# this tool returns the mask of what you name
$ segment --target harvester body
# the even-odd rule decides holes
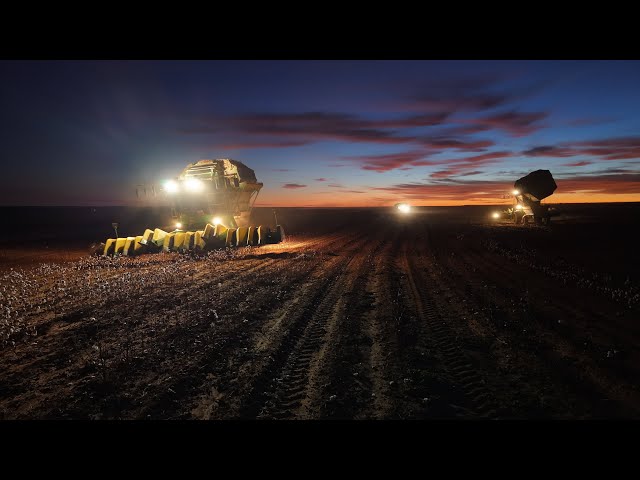
[[[165,190],[172,201],[174,219],[186,228],[191,227],[200,228],[214,217],[220,218],[228,227],[248,227],[251,210],[263,184],[257,181],[254,171],[241,162],[230,159],[215,159],[213,160],[202,160],[188,165],[172,183],[173,191]]]
[[[177,178],[165,182],[163,191],[171,201],[174,230],[165,227],[145,230],[144,234],[137,236],[107,239],[101,253],[105,255],[121,254],[128,256],[144,253],[199,251],[228,247],[255,246],[282,242],[286,239],[282,226],[278,225],[273,229],[267,226],[250,226],[249,221],[252,208],[263,184],[257,181],[254,171],[241,162],[230,159],[216,159],[212,160],[202,160],[188,165]]]

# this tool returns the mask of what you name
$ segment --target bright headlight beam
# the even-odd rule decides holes
[[[214,217],[212,220],[212,224],[215,226],[222,223],[222,221],[220,217]]]
[[[499,219],[500,215],[498,212],[494,212],[492,215],[492,217],[497,219],[498,217]]]
[[[513,190],[513,195],[518,195],[520,194],[519,190]]]
[[[204,189],[204,184],[199,180],[194,178],[190,178],[186,180],[185,180],[184,184],[186,189],[191,192],[197,192],[202,191],[203,187]]]
[[[164,188],[167,193],[175,193],[179,191],[179,186],[177,182],[173,180],[169,180],[164,183]]]
[[[410,205],[406,204],[399,204],[397,207],[400,212],[405,213],[409,213],[411,209]]]
[[[522,210],[524,208],[523,205],[519,204],[517,206],[516,204],[516,209],[518,210]]]
[[[176,229],[180,229],[182,228],[182,224],[179,222],[178,221],[175,225]]]

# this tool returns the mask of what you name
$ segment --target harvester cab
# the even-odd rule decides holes
[[[515,206],[507,212],[512,215],[516,224],[526,224],[532,221],[539,225],[544,224],[548,225],[555,212],[546,205],[542,205],[541,201],[553,194],[557,186],[549,170],[537,170],[517,180],[514,184],[514,189],[513,194],[515,198]]]
[[[216,159],[214,160],[202,160],[188,165],[178,177],[164,182],[163,190],[172,202],[172,213],[174,222],[181,224],[183,228],[199,228],[215,219],[229,228],[248,227],[251,210],[264,183],[258,182],[254,171],[241,162],[230,159]]]
[[[177,178],[166,181],[160,190],[172,203],[172,226],[166,230],[160,228],[148,229],[140,236],[108,239],[104,245],[103,255],[121,254],[125,255],[177,251],[208,250],[217,248],[261,245],[279,243],[285,240],[285,233],[281,225],[276,225],[274,229],[267,226],[253,226],[249,225],[251,211],[263,184],[257,181],[254,171],[241,162],[229,159],[202,160],[188,165]]]

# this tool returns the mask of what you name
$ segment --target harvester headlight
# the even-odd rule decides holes
[[[214,217],[212,220],[212,224],[215,226],[222,223],[222,221],[220,217]]]
[[[520,194],[519,190],[513,190],[513,195],[518,195]]]
[[[199,180],[195,178],[188,178],[184,183],[186,189],[191,192],[199,192],[203,190],[204,186],[204,184]]]
[[[179,222],[178,221],[175,225],[176,229],[180,229],[182,228],[182,224]]]
[[[396,206],[399,211],[406,214],[407,212],[408,214],[411,210],[411,206],[409,204],[403,203],[401,203]]]
[[[518,210],[522,210],[524,208],[523,205],[519,204],[517,204],[515,208]]]
[[[492,215],[493,218],[496,219],[500,218],[500,213],[496,212],[495,211]]]
[[[179,191],[179,186],[177,182],[173,180],[169,180],[164,183],[164,188],[166,192],[171,193],[175,193]]]

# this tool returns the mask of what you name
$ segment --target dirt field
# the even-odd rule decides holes
[[[8,249],[0,257],[0,419],[476,419],[543,418],[564,419],[640,417],[640,314],[640,284],[637,242],[623,224],[631,219],[627,211],[604,225],[593,219],[567,217],[548,228],[490,223],[468,217],[432,214],[426,208],[403,220],[385,210],[345,210],[320,213],[290,212],[284,223],[290,235],[284,244],[195,255],[162,254],[128,258],[89,258],[82,249]]]

